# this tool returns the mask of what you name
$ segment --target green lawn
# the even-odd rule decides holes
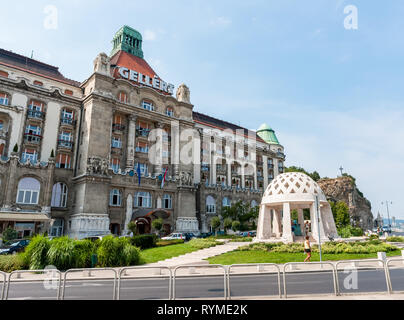
[[[183,243],[185,244],[180,244],[154,248],[148,249],[141,251],[141,255],[142,263],[144,264],[148,263],[152,263],[165,260],[171,258],[176,257],[199,250],[198,248],[194,248],[188,243]]]
[[[304,253],[286,253],[272,252],[270,253],[257,250],[255,251],[235,251],[223,254],[219,256],[207,259],[210,264],[217,264],[226,265],[256,263],[270,263],[283,264],[289,262],[303,262],[306,256]],[[377,258],[377,253],[373,254],[343,254],[323,254],[323,261],[352,260],[372,258]],[[401,256],[401,250],[397,250],[387,253],[388,257],[397,256]],[[313,252],[311,262],[319,261],[319,254]]]

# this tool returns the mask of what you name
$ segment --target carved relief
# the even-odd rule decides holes
[[[100,53],[96,58],[94,61],[94,72],[110,76],[110,58],[104,53]]]
[[[109,162],[107,159],[103,159],[96,157],[90,157],[89,159],[88,157],[87,168],[87,174],[91,175],[94,174],[100,175],[104,175],[108,176],[109,174]]]

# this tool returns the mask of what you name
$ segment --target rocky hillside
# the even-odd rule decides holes
[[[334,202],[343,201],[349,206],[350,211],[351,221],[354,220],[353,224],[366,230],[373,228],[374,217],[371,211],[371,204],[356,187],[355,180],[350,177],[341,177],[333,179],[321,179],[317,182],[329,200]]]

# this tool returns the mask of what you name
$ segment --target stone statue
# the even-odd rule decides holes
[[[188,87],[184,84],[181,84],[178,88],[177,90],[176,97],[178,101],[183,102],[190,104],[190,91]]]
[[[192,184],[192,174],[189,172],[181,172],[179,176],[180,184],[182,186],[191,186]]]
[[[108,171],[109,169],[109,163],[107,159],[102,159],[101,166],[101,174],[106,175],[110,174],[109,173]]]
[[[100,53],[96,58],[94,61],[94,72],[110,76],[110,58],[104,53]]]
[[[89,159],[88,157],[87,168],[87,174],[107,175],[108,177],[109,173],[109,163],[107,159],[103,159],[96,157],[90,157]]]

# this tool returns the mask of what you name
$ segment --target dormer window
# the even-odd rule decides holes
[[[7,105],[5,106],[9,105],[9,98],[7,94],[5,93],[0,92],[0,105]]]
[[[127,103],[128,101],[128,97],[126,93],[124,92],[119,92],[118,96],[118,100],[123,103]]]
[[[155,109],[155,108],[152,102],[148,101],[142,101],[142,107],[146,110],[150,111],[154,111]]]
[[[172,107],[168,107],[166,110],[166,115],[170,117],[174,117],[174,111]]]
[[[41,81],[36,80],[32,83],[36,86],[41,86],[42,88],[43,84]]]

